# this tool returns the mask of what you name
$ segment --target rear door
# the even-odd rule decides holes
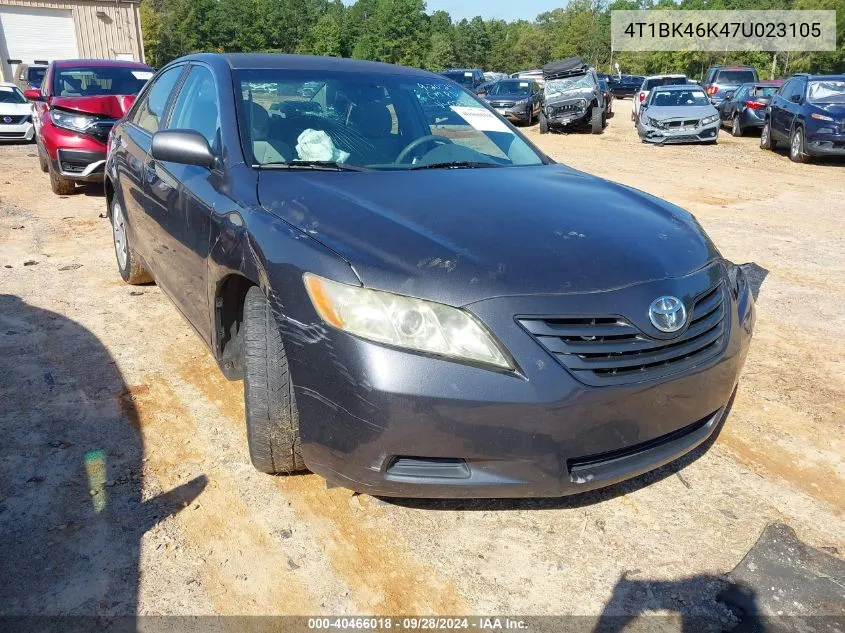
[[[787,104],[791,93],[795,83],[795,79],[789,79],[783,86],[773,97],[770,104],[770,131],[773,138],[777,139],[781,139],[785,137],[786,122],[788,118]]]
[[[146,182],[148,157],[152,134],[158,130],[172,94],[184,70],[185,65],[179,65],[167,69],[154,78],[141,94],[129,115],[129,120],[120,126],[112,141],[115,154],[115,166],[131,242],[144,259],[154,276],[158,279],[157,261],[161,248],[161,236],[160,215],[148,204],[148,192]]]

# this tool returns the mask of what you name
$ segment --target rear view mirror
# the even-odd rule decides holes
[[[28,89],[24,91],[24,95],[27,100],[34,101],[42,101],[43,99],[40,90],[36,89]]]
[[[151,154],[155,160],[212,168],[216,161],[206,138],[194,130],[176,129],[158,131],[152,135]]]

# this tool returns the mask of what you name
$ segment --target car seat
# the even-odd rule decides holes
[[[373,147],[375,155],[366,162],[377,163],[389,163],[394,161],[400,150],[398,135],[392,134],[393,124],[393,117],[384,100],[373,102],[363,102],[353,109],[350,115],[350,124],[354,126],[369,143]]]
[[[294,154],[289,145],[278,139],[270,138],[271,125],[270,116],[267,110],[255,102],[247,102],[249,123],[251,131],[252,149],[256,161],[260,164],[287,162],[293,158]]]

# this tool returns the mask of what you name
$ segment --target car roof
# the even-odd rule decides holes
[[[268,69],[291,70],[356,72],[376,74],[387,74],[432,77],[439,77],[439,75],[424,70],[380,62],[323,56],[260,53],[230,53],[222,54],[204,53],[182,57],[179,61],[199,61],[214,62],[222,60],[233,70],[263,70]]]
[[[737,66],[712,66],[709,70],[755,70],[755,68],[751,66],[743,66],[741,65]]]
[[[0,82],[0,87],[6,87],[18,89],[17,85],[13,83],[9,82]]]
[[[66,59],[52,62],[53,65],[58,68],[75,67],[82,67],[86,66],[93,67],[113,67],[136,68],[148,70],[152,68],[141,62],[119,60],[101,59]]]
[[[659,74],[657,75],[653,75],[644,77],[644,80],[652,79],[667,78],[684,78],[687,76],[684,74]]]
[[[829,75],[808,75],[799,74],[795,76],[804,76],[808,78],[808,80],[815,81],[820,81],[833,79],[834,80],[845,80],[845,74]]]

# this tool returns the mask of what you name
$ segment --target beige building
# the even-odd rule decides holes
[[[46,63],[53,60],[75,58],[99,58],[144,61],[138,0],[0,0],[0,60],[2,64],[2,81],[12,81],[14,68],[21,63],[31,64]]]

